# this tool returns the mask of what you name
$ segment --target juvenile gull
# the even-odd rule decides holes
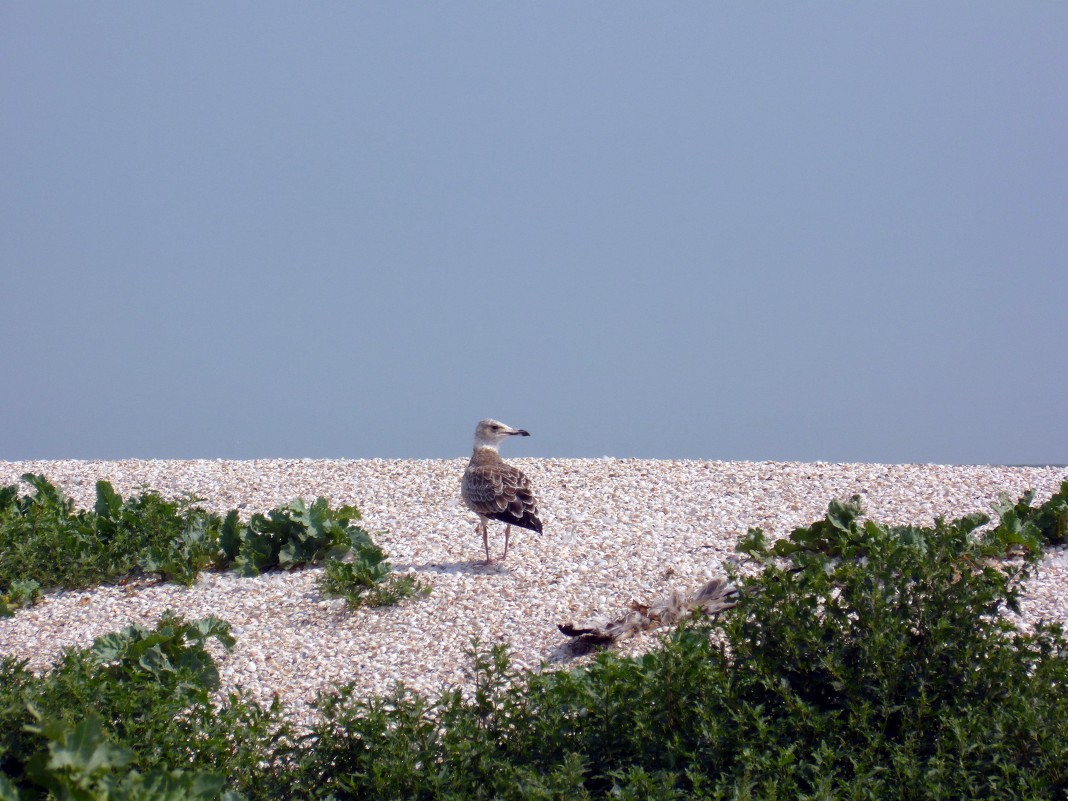
[[[512,428],[493,419],[484,419],[476,425],[473,453],[462,480],[461,494],[466,505],[480,517],[476,531],[481,531],[486,555],[486,565],[491,563],[488,544],[488,523],[491,519],[506,523],[503,559],[507,558],[510,531],[512,524],[540,533],[543,525],[537,516],[537,504],[529,480],[520,470],[504,462],[498,454],[499,442],[510,436],[530,436],[526,430]]]

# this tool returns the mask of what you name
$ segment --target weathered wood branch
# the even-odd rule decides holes
[[[707,615],[714,615],[732,607],[737,603],[737,589],[723,577],[718,577],[708,582],[694,593],[686,594],[676,590],[648,605],[635,601],[629,605],[629,610],[616,618],[599,618],[579,624],[568,622],[557,625],[561,633],[572,639],[571,648],[584,653],[596,647],[607,646],[643,631],[666,625],[673,625],[697,612]]]

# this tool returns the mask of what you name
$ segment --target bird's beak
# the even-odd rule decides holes
[[[525,430],[520,429],[516,430],[513,430],[508,433],[511,435],[517,435],[526,437],[531,435]]]

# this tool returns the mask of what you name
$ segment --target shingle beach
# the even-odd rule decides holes
[[[245,516],[286,504],[295,497],[327,496],[334,505],[355,504],[363,514],[362,523],[399,571],[414,571],[433,587],[431,594],[390,608],[349,610],[343,601],[323,598],[316,584],[321,567],[247,578],[226,572],[205,572],[194,588],[144,581],[125,586],[48,593],[41,603],[0,621],[0,654],[27,659],[34,670],[46,670],[65,646],[89,646],[95,637],[136,622],[151,626],[166,608],[191,619],[213,614],[230,622],[238,644],[229,655],[218,649],[224,692],[239,684],[265,702],[277,693],[296,719],[304,719],[317,693],[353,680],[365,694],[386,692],[398,681],[428,694],[465,682],[471,638],[510,645],[514,665],[523,669],[566,664],[568,653],[557,623],[622,612],[632,600],[650,601],[675,589],[690,591],[721,573],[740,535],[755,526],[776,537],[823,517],[829,500],[861,495],[869,517],[889,523],[929,525],[938,515],[950,519],[974,512],[988,513],[1002,491],[1015,499],[1031,488],[1042,503],[1068,478],[1068,468],[592,459],[516,459],[508,459],[528,475],[539,497],[544,535],[514,528],[508,561],[487,567],[476,563],[484,556],[474,517],[458,499],[466,459],[442,460],[66,461],[0,462],[0,485],[17,483],[24,472],[44,474],[82,507],[93,507],[96,480],[107,479],[123,497],[152,489],[168,497],[195,496],[202,507],[222,514],[236,507]],[[1068,550],[1051,549],[1027,591],[1022,626],[1042,617],[1068,623]],[[653,646],[658,635],[643,634],[624,644],[628,652]],[[498,556],[503,545],[503,525],[490,527],[490,549]]]

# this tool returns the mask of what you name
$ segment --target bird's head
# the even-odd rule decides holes
[[[474,437],[474,444],[475,448],[487,447],[496,450],[500,442],[511,436],[530,436],[526,430],[512,428],[498,421],[491,419],[483,419],[476,427]]]

